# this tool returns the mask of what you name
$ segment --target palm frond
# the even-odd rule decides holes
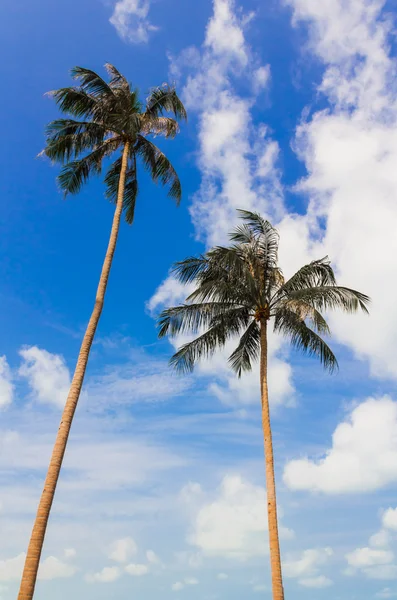
[[[45,131],[47,144],[41,154],[45,155],[53,161],[64,162],[76,157],[83,152],[103,143],[106,133],[106,129],[101,125],[94,122],[86,121],[82,122],[69,119],[58,119],[49,123]]]
[[[82,186],[89,178],[91,174],[100,174],[102,167],[102,162],[104,158],[112,153],[120,144],[120,140],[108,140],[95,149],[89,154],[78,160],[71,161],[63,167],[60,174],[57,179],[59,185],[65,196],[69,194],[77,194],[80,190]]]
[[[260,329],[257,321],[253,320],[241,337],[238,347],[236,349],[229,358],[229,363],[231,367],[236,373],[239,378],[243,371],[250,371],[252,368],[252,362],[258,359],[260,352]]]
[[[79,118],[88,117],[92,116],[98,109],[98,100],[81,88],[75,87],[62,88],[46,93],[53,98],[61,112],[72,115]]]
[[[370,302],[370,298],[364,294],[352,289],[340,286],[323,286],[319,287],[311,287],[295,291],[289,293],[288,299],[292,301],[303,301],[307,303],[311,306],[321,311],[339,308],[348,313],[354,313],[361,309],[364,312],[368,314],[368,306]]]
[[[319,260],[313,261],[300,269],[288,280],[283,285],[280,290],[280,295],[283,294],[287,295],[291,292],[300,290],[306,288],[328,286],[335,286],[336,282],[335,275],[327,256]]]
[[[309,303],[301,299],[300,300],[292,299],[286,299],[275,306],[275,312],[270,312],[273,317],[279,310],[285,310],[293,312],[300,320],[309,321],[311,327],[315,329],[319,333],[329,335],[330,331],[329,327],[325,319],[318,310]]]
[[[109,88],[121,88],[127,95],[130,91],[130,86],[126,78],[119,72],[115,66],[109,63],[107,63],[104,65],[110,77]]]
[[[138,186],[137,175],[134,164],[127,167],[125,182],[123,205],[123,210],[125,214],[125,219],[128,224],[132,224],[134,217],[137,196],[138,194]],[[106,190],[105,195],[110,201],[115,203],[117,200],[122,160],[120,156],[109,168],[104,181],[106,186]]]
[[[174,119],[167,117],[157,117],[149,116],[145,114],[142,118],[141,133],[146,135],[151,134],[155,136],[161,135],[167,138],[174,138],[178,134],[180,130],[178,122]]]
[[[331,349],[321,337],[306,325],[306,323],[293,312],[286,309],[282,309],[277,312],[274,322],[274,330],[282,334],[290,339],[290,343],[297,349],[311,356],[316,356],[325,368],[331,372],[338,368],[338,363],[336,358]]]
[[[153,88],[150,92],[146,102],[146,113],[149,115],[158,117],[164,114],[164,112],[168,112],[174,115],[176,119],[183,120],[187,120],[187,115],[186,110],[182,102],[179,98],[174,87],[167,84],[164,84],[160,87]]]
[[[102,79],[97,73],[92,70],[79,66],[75,66],[70,71],[72,78],[80,81],[81,87],[84,91],[96,98],[105,97],[113,97],[113,92],[109,84]]]
[[[137,155],[141,157],[145,166],[150,172],[152,177],[155,182],[159,181],[164,185],[169,185],[168,196],[176,200],[176,203],[179,204],[182,194],[181,184],[178,176],[174,168],[169,160],[161,150],[154,144],[141,135],[138,135],[136,144],[134,149]]]
[[[160,339],[168,335],[172,337],[181,334],[189,332],[195,333],[211,325],[217,317],[234,308],[233,303],[209,302],[204,303],[186,304],[166,309],[161,313],[158,321],[159,334]]]
[[[208,258],[202,255],[198,257],[190,257],[182,261],[178,262],[174,264],[171,272],[175,276],[177,280],[184,284],[191,283],[197,278],[198,278],[200,273],[207,268],[208,264]]]
[[[194,340],[183,345],[172,357],[170,363],[177,371],[184,372],[191,372],[194,368],[195,363],[202,358],[208,358],[215,352],[217,348],[222,348],[229,339],[239,334],[242,328],[248,324],[249,317],[244,309],[231,309],[220,315],[214,319],[214,323],[206,332],[199,336]]]

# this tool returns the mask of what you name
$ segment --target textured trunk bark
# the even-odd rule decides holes
[[[69,393],[66,402],[52,454],[28,548],[19,592],[17,600],[32,600],[34,593],[40,559],[49,517],[59,475],[74,415],[82,387],[91,347],[103,307],[106,288],[116,246],[123,206],[123,202],[129,145],[127,141],[124,148],[123,152],[117,200],[109,242],[100,277],[94,308],[83,339]]]
[[[268,395],[267,372],[267,323],[264,319],[261,323],[261,347],[260,366],[261,388],[262,422],[264,440],[266,475],[267,499],[269,538],[272,583],[272,592],[273,600],[284,600],[284,594],[282,576],[280,549],[279,541],[276,494],[272,437]]]

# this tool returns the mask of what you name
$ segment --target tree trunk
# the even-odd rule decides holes
[[[19,593],[18,600],[32,600],[34,593],[40,559],[50,512],[74,415],[82,387],[91,347],[103,307],[106,288],[116,246],[122,212],[129,145],[126,141],[123,152],[117,200],[109,242],[103,265],[96,296],[95,304],[81,346],[70,390],[67,398],[51,458],[27,552]]]
[[[273,600],[284,600],[284,594],[282,576],[280,549],[279,541],[276,494],[272,437],[268,395],[267,372],[267,323],[264,319],[261,323],[261,348],[260,367],[261,389],[262,423],[264,439],[267,495],[268,522],[270,554],[272,581],[272,592]]]

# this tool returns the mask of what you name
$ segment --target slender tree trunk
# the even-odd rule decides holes
[[[267,372],[267,321],[261,320],[261,348],[260,367],[261,389],[262,421],[264,440],[266,475],[267,499],[269,539],[272,582],[272,590],[273,600],[284,600],[280,550],[278,528],[276,492],[274,468],[273,448],[268,395]]]
[[[106,288],[116,246],[122,212],[129,145],[126,141],[122,157],[122,165],[120,175],[117,200],[108,247],[104,261],[97,291],[95,303],[82,343],[70,389],[66,402],[52,454],[46,478],[28,548],[19,592],[17,600],[32,600],[34,593],[38,569],[49,516],[74,415],[82,387],[91,347],[103,307]]]

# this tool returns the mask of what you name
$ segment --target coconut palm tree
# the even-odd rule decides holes
[[[369,298],[360,292],[336,285],[334,273],[327,257],[304,266],[286,282],[278,265],[278,251],[279,237],[272,225],[258,214],[245,211],[239,211],[244,222],[231,233],[232,247],[214,247],[202,256],[189,258],[174,265],[174,274],[181,283],[195,285],[195,289],[188,297],[185,304],[164,310],[159,319],[159,337],[174,336],[185,333],[197,335],[193,340],[183,345],[170,360],[171,364],[182,373],[192,371],[197,360],[210,356],[230,339],[240,337],[237,347],[229,358],[230,365],[240,378],[243,371],[250,371],[254,360],[260,359],[260,375],[262,419],[265,453],[269,537],[273,600],[283,600],[284,596],[279,541],[273,452],[267,382],[268,328],[271,324],[275,331],[287,337],[294,347],[318,358],[326,369],[333,371],[337,366],[337,359],[322,337],[330,333],[327,323],[321,312],[339,308],[351,314],[360,309],[366,312]]]
[[[181,196],[181,184],[173,166],[164,154],[149,138],[161,135],[172,139],[179,131],[178,121],[186,118],[186,112],[174,88],[166,85],[153,89],[143,105],[139,100],[138,93],[118,71],[114,66],[107,64],[106,68],[110,78],[108,83],[96,73],[88,69],[76,67],[71,71],[72,77],[78,80],[78,85],[60,89],[50,93],[61,111],[67,114],[68,118],[57,119],[48,125],[46,133],[46,146],[42,154],[63,165],[58,181],[65,195],[78,193],[90,176],[101,173],[102,167],[106,168],[106,196],[116,204],[110,236],[99,282],[94,307],[84,336],[53,451],[28,548],[18,599],[29,600],[33,597],[41,553],[48,520],[72,422],[82,386],[92,343],[101,314],[109,275],[116,246],[121,217],[123,210],[127,223],[132,223],[138,190],[138,163],[148,170],[153,180],[169,186],[169,195],[179,203]],[[164,115],[169,112],[172,117]]]

